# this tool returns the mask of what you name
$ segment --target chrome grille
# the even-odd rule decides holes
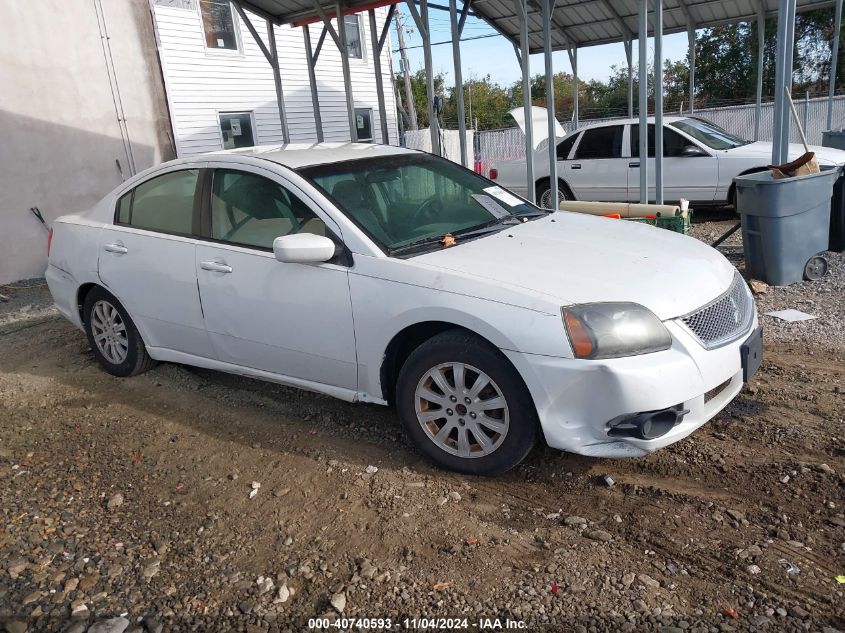
[[[754,309],[753,300],[741,275],[736,273],[731,286],[724,294],[712,302],[694,312],[679,319],[707,350],[719,347],[735,340],[747,331],[753,318]]]

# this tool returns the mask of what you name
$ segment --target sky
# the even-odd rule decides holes
[[[521,79],[521,72],[511,43],[502,36],[498,36],[461,42],[462,68],[464,80],[490,75],[491,80],[504,86],[509,86]],[[588,81],[592,79],[605,80],[610,76],[612,65],[625,67],[626,60],[623,43],[579,48],[578,61],[579,78]],[[424,67],[422,41],[406,6],[398,5],[404,24],[415,29],[412,35],[405,35],[405,44],[408,49],[409,64],[412,72]],[[452,47],[450,43],[432,46],[432,57],[435,74],[442,72],[447,78],[447,85],[453,82],[453,66]],[[448,11],[429,9],[432,42],[451,42],[451,32]],[[663,58],[675,61],[686,57],[687,39],[686,32],[663,36]],[[496,33],[489,25],[476,18],[468,17],[461,40]],[[560,51],[553,54],[553,64],[556,71],[572,72],[566,51]],[[545,72],[542,53],[530,56],[531,75]],[[391,29],[393,51],[399,48],[395,29]],[[393,53],[394,69],[398,73],[400,56],[398,52]],[[649,39],[649,61],[653,56],[653,40]],[[637,46],[635,42],[634,47],[634,64],[637,64]]]

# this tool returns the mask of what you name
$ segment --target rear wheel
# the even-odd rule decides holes
[[[537,183],[536,190],[536,202],[539,207],[546,209],[553,209],[557,210],[557,205],[551,205],[551,188],[549,179],[544,179]],[[575,200],[574,196],[568,187],[563,181],[558,180],[558,202],[570,200]]]
[[[154,367],[156,363],[148,354],[143,341],[134,323],[118,300],[111,293],[100,287],[92,289],[86,296],[83,309],[85,320],[85,329],[89,343],[100,365],[110,374],[120,377],[127,377],[141,373]]]
[[[404,427],[411,440],[425,455],[439,466],[460,472],[485,475],[496,474],[509,470],[523,460],[535,443],[538,423],[533,401],[519,374],[500,352],[476,336],[460,330],[453,330],[438,335],[424,343],[413,352],[403,366],[397,382],[396,397],[397,408]]]

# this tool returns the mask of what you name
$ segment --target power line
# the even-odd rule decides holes
[[[465,42],[488,38],[502,36],[499,32],[465,38],[462,38],[458,41]],[[423,44],[394,49],[393,53],[399,52],[402,50],[408,50],[422,48]],[[452,43],[452,39],[438,42],[432,42],[429,46],[443,45]]]

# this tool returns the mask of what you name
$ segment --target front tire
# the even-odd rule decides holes
[[[525,458],[536,441],[538,420],[531,396],[519,375],[507,359],[496,349],[470,333],[459,330],[451,330],[433,337],[412,352],[400,371],[396,389],[396,406],[407,435],[418,449],[437,465],[450,470],[477,475],[495,475],[511,469]]]
[[[127,377],[143,373],[157,364],[148,354],[144,343],[134,323],[118,300],[111,293],[100,287],[95,287],[87,294],[83,308],[85,330],[89,344],[100,365],[109,373],[118,377]]]

